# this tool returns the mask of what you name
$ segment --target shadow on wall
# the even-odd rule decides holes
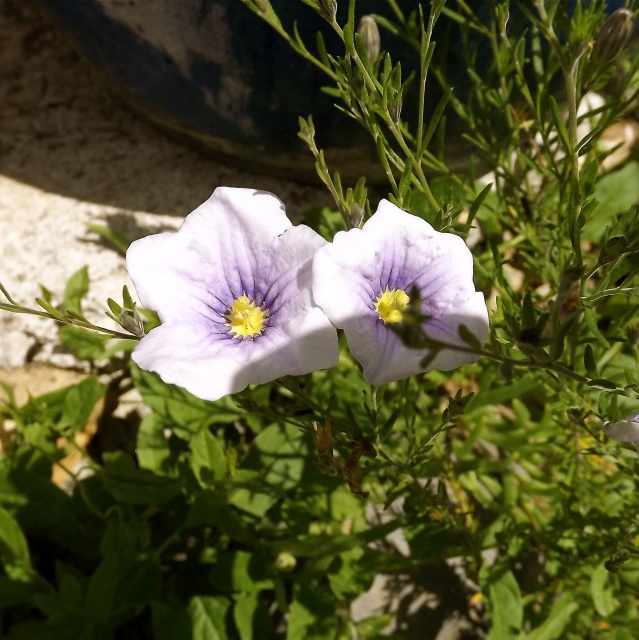
[[[105,89],[68,43],[54,29],[30,0],[0,0],[0,39],[3,43],[0,67],[0,174],[43,190],[83,201],[107,204],[118,208],[184,216],[208,197],[218,185],[254,187],[276,193],[294,214],[316,204],[328,203],[328,195],[323,188],[301,185],[241,170],[204,156],[172,139],[125,107]]]

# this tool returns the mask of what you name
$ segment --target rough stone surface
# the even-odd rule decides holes
[[[92,286],[86,302],[88,319],[109,324],[104,312],[108,296],[119,300],[123,284],[128,284],[123,257],[86,227],[86,222],[115,228],[131,240],[161,230],[177,228],[184,216],[205,200],[218,185],[252,187],[272,191],[285,202],[292,218],[312,205],[330,203],[326,190],[238,170],[202,155],[173,140],[121,104],[103,86],[98,78],[28,0],[0,0],[0,210],[0,280],[18,303],[32,307],[42,284],[53,293],[55,303],[61,300],[67,278],[84,265],[88,265]],[[36,317],[0,312],[0,368],[11,369],[32,361],[73,367],[78,365],[56,345],[56,324]]]

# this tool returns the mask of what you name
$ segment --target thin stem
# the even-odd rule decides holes
[[[571,195],[569,201],[569,221],[571,236],[571,240],[577,259],[577,264],[580,269],[583,265],[580,239],[576,235],[576,229],[579,205],[581,198],[580,180],[578,154],[577,111],[578,107],[577,88],[577,80],[579,57],[564,71],[567,94],[568,126],[571,180]]]
[[[420,16],[422,20],[422,39],[420,43],[421,48],[420,55],[420,77],[419,96],[418,117],[416,143],[416,148],[421,150],[423,137],[425,97],[425,91],[429,65],[431,57],[428,52],[431,50],[430,44],[436,17],[434,8],[429,15],[427,28],[425,33],[423,27],[423,16],[420,10]]]
[[[470,345],[463,345],[448,343],[433,339],[426,335],[423,347],[427,348],[434,347],[439,350],[443,349],[467,353],[483,357],[508,365],[515,367],[526,367],[530,368],[550,371],[577,382],[586,386],[591,386],[592,380],[579,374],[565,366],[556,362],[546,362],[529,357],[525,359],[517,359],[480,348],[471,347]],[[627,396],[629,391],[633,392],[634,396],[639,397],[639,392],[616,387],[615,389],[606,389],[611,393]]]
[[[121,332],[96,325],[87,321],[82,321],[75,318],[72,320],[62,317],[57,317],[47,312],[29,308],[16,304],[8,304],[0,303],[0,310],[8,311],[13,313],[33,315],[49,319],[69,325],[83,328],[115,338],[130,340],[140,340],[140,337],[132,334],[126,334]]]

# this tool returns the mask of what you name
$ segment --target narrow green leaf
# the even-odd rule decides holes
[[[531,328],[536,326],[535,312],[530,291],[525,294],[522,304],[522,327],[527,328]]]
[[[589,377],[593,378],[597,378],[598,376],[597,364],[594,355],[593,347],[589,344],[587,344],[584,353],[584,367],[587,372]]]
[[[458,333],[460,338],[469,346],[473,349],[481,349],[482,346],[477,337],[464,324],[460,324],[458,328]]]
[[[398,198],[402,205],[404,200],[407,196],[409,190],[411,186],[411,181],[413,176],[412,169],[412,163],[409,158],[405,164],[399,183],[398,190]]]
[[[330,60],[329,60],[323,35],[319,30],[316,35],[316,44],[319,56],[319,58],[326,67],[330,69],[331,67]]]
[[[64,313],[54,307],[42,298],[36,298],[36,303],[40,306],[55,319],[61,321],[67,321]]]
[[[90,223],[86,223],[86,226],[91,230],[98,234],[103,238],[112,243],[119,253],[125,255],[130,243],[130,241],[122,234],[110,227]]]
[[[125,309],[129,309],[133,310],[136,306],[131,296],[127,286],[125,285],[122,290],[123,304]]]
[[[571,154],[571,149],[568,132],[565,124],[563,115],[562,115],[556,99],[550,94],[549,100],[553,122],[560,141],[567,154]]]
[[[617,388],[616,384],[614,382],[604,379],[599,378],[599,379],[590,380],[588,383],[588,386],[605,390],[613,390]]]
[[[597,318],[595,313],[593,309],[589,307],[584,305],[583,308],[584,319],[588,328],[595,339],[606,348],[610,347],[609,343],[599,330],[597,323]]]

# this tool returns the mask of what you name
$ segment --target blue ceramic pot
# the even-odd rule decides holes
[[[332,105],[334,100],[321,91],[328,78],[291,51],[288,45],[239,0],[38,0],[43,8],[112,87],[143,115],[168,131],[226,159],[255,170],[304,179],[316,179],[313,158],[297,136],[299,116],[313,115],[318,133],[318,145],[324,149],[330,169],[339,169],[348,181],[366,174],[370,181],[385,180],[367,133]],[[326,36],[328,49],[341,54],[339,45],[329,26],[299,0],[271,0],[274,8],[289,31],[296,20],[304,40],[313,51],[316,31],[322,30]],[[438,63],[447,65],[449,80],[462,90],[467,82],[463,63],[458,65],[454,33],[436,33]],[[383,31],[383,48],[391,51],[394,60],[402,60],[404,70],[410,69],[415,53]],[[454,120],[447,129],[448,162],[455,167],[465,162],[466,150],[454,143]],[[357,3],[359,12],[389,14],[385,0],[368,0]],[[432,110],[441,96],[435,82],[429,82],[428,104]],[[415,0],[399,0],[407,11],[415,8]],[[414,116],[414,105],[407,103],[403,115]],[[339,1],[341,13],[349,3]]]

